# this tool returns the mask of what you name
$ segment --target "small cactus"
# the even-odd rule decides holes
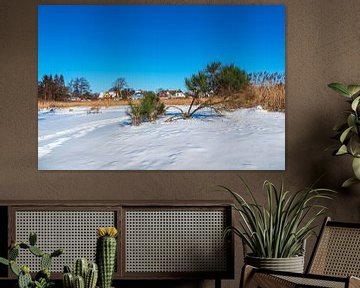
[[[96,263],[89,263],[87,273],[86,271],[85,284],[85,288],[95,288],[96,286],[97,281],[98,277],[98,267]]]
[[[99,280],[101,288],[110,288],[111,286],[112,276],[114,269],[116,254],[116,241],[117,231],[115,227],[109,227],[105,228],[97,228],[97,234],[99,237],[97,241],[96,258],[99,270]]]
[[[81,276],[84,280],[85,279],[86,273],[88,266],[88,262],[86,258],[78,258],[75,262],[74,270],[74,274],[77,276]]]
[[[74,279],[73,284],[74,282],[74,286],[72,287],[77,288],[85,288],[85,285],[84,280],[82,276],[75,276]]]
[[[74,277],[72,273],[71,272],[67,272],[65,273],[64,273],[62,278],[63,282],[63,287],[66,288],[73,288],[74,284]]]
[[[88,263],[87,259],[83,258],[78,258],[74,264],[74,273],[71,273],[71,270],[69,266],[64,266],[63,280],[63,284],[64,288],[77,288],[75,285],[81,286],[83,281],[84,288],[95,288],[97,283],[98,275],[98,269],[96,264],[91,262],[92,263],[86,264]]]

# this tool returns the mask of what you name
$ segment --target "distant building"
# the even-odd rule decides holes
[[[134,94],[133,94],[131,98],[133,99],[131,100],[138,100],[143,98],[144,96],[141,90],[136,90]]]
[[[171,98],[185,98],[186,96],[186,94],[179,89],[180,90],[173,89],[170,89],[166,90],[159,92],[163,94],[159,95],[161,97],[166,97],[170,99]]]
[[[175,98],[184,98],[187,96],[180,90],[178,90],[175,94]]]
[[[101,99],[116,99],[119,97],[117,97],[115,92],[113,91],[106,91],[104,92],[100,92],[98,98]]]

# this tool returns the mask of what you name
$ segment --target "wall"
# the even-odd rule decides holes
[[[176,171],[172,172],[160,171],[131,172],[123,171],[85,171],[45,172],[37,170],[37,104],[36,100],[37,66],[37,4],[72,3],[71,1],[22,1],[0,0],[0,95],[1,99],[0,114],[0,200],[50,200],[54,199],[77,200],[103,199],[108,200],[207,200],[230,199],[227,195],[215,191],[211,186],[216,183],[235,188],[239,186],[238,174],[242,176],[256,191],[257,196],[264,202],[265,196],[261,189],[262,181],[268,178],[278,184],[284,178],[287,187],[294,190],[310,184],[321,175],[325,174],[319,185],[339,190],[338,198],[330,204],[329,215],[338,220],[360,222],[360,195],[359,186],[345,191],[339,188],[341,181],[350,176],[351,170],[349,159],[332,157],[325,149],[333,143],[331,139],[333,125],[343,118],[343,112],[346,106],[343,99],[328,89],[327,84],[333,81],[351,83],[360,83],[360,22],[356,20],[360,14],[360,4],[358,0],[246,1],[247,0],[229,1],[225,3],[251,4],[256,3],[285,3],[287,18],[287,71],[286,93],[287,97],[286,126],[286,171],[275,172],[201,171]],[[225,287],[237,287],[239,279],[238,272],[235,281],[225,281]],[[236,270],[241,270],[241,253],[237,252]],[[214,284],[208,281],[201,285],[197,282],[196,286],[210,286]],[[216,1],[197,1],[196,3],[214,4]],[[101,3],[125,3],[125,2],[105,0]],[[155,3],[151,1],[135,1],[131,3]],[[95,3],[100,1],[80,1],[76,3]],[[156,3],[173,3],[169,0]],[[190,1],[178,1],[182,3],[195,3]],[[307,249],[311,251],[312,241]],[[263,155],[265,162],[268,155]],[[182,285],[191,286],[189,282]]]

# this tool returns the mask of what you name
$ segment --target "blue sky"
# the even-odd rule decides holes
[[[74,77],[84,77],[89,81],[93,92],[108,90],[116,78],[124,77],[129,87],[136,89],[154,90],[160,88],[176,88],[184,89],[184,78],[192,75],[205,67],[208,62],[219,61],[225,64],[234,64],[249,72],[263,71],[274,72],[285,72],[285,5],[280,5],[38,5],[38,80],[45,74],[63,74],[67,83]]]

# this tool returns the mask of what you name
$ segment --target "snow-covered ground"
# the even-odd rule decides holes
[[[130,125],[130,120],[126,113],[127,106],[102,108],[98,114],[88,114],[89,107],[77,107],[70,109],[57,109],[53,111],[38,111],[38,166],[40,170],[281,170],[285,169],[285,113],[269,112],[260,109],[240,109],[233,112],[225,112],[222,117],[215,116],[210,110],[200,110],[194,119],[165,122],[177,110],[170,110],[160,119],[153,123],[145,123],[136,127]]]

